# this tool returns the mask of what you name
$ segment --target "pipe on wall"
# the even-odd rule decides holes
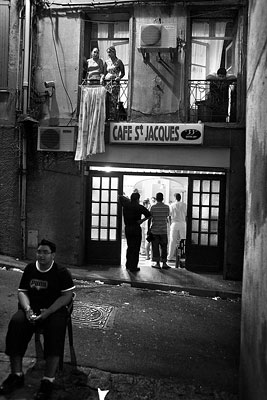
[[[23,49],[24,47],[23,62],[23,69],[22,92],[22,111],[23,115],[27,115],[29,102],[29,88],[30,66],[31,38],[31,0],[25,0],[24,6],[25,6],[24,38]],[[21,226],[22,248],[23,256],[25,259],[26,253],[26,248],[27,244],[26,237],[26,202],[27,180],[27,142],[25,129],[25,125],[23,123],[20,128],[21,130],[21,144],[22,150],[21,169],[21,197],[20,202],[21,212],[20,216],[21,220]]]

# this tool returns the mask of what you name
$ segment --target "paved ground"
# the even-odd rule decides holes
[[[159,399],[163,400],[182,399],[204,400],[217,399],[237,399],[238,383],[240,308],[240,297],[231,298],[207,297],[191,296],[185,291],[151,290],[133,287],[129,282],[116,285],[90,282],[80,276],[75,281],[77,294],[73,316],[75,350],[78,367],[71,367],[69,350],[66,344],[66,350],[64,372],[57,377],[57,389],[53,399],[98,399],[97,388],[110,390],[105,400],[116,399]],[[16,291],[22,270],[0,269],[1,302],[0,319],[0,379],[8,373],[8,361],[4,354],[4,340],[8,319],[17,306]],[[35,350],[32,342],[28,350],[25,362],[26,376],[26,388],[14,394],[10,399],[31,399],[42,375],[42,365],[36,363]]]

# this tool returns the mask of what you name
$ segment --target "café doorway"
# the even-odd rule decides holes
[[[123,242],[124,234],[122,211],[117,201],[118,195],[122,193],[129,197],[135,189],[139,191],[141,201],[148,199],[152,202],[152,198],[158,192],[163,192],[164,202],[169,205],[174,199],[174,193],[179,192],[187,206],[186,268],[195,272],[206,270],[214,272],[222,271],[223,265],[224,234],[225,220],[225,171],[203,171],[165,170],[130,168],[91,167],[87,179],[86,214],[85,245],[86,255],[85,253],[86,262],[90,265],[123,265],[125,255]]]

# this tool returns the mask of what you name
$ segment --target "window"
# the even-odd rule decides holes
[[[92,177],[92,189],[91,193],[92,197],[91,226],[91,240],[100,241],[117,241],[118,209],[118,188],[119,182],[117,177]]]
[[[225,17],[214,11],[213,17],[209,18],[192,16],[191,33],[191,51],[189,81],[189,121],[218,122],[237,122],[237,76],[240,71],[240,61],[237,49],[240,44],[236,39],[237,37],[241,38],[241,32],[235,17],[235,13],[229,12]],[[221,73],[217,76],[217,71],[222,67]]]
[[[9,28],[10,8],[10,4],[9,0],[0,0],[0,55],[1,53],[0,61],[0,89],[6,89],[8,85],[8,57],[9,45],[8,47],[9,41]]]
[[[116,54],[118,58],[122,60],[125,68],[125,75],[122,80],[120,89],[119,100],[122,102],[125,109],[127,108],[128,88],[129,64],[129,20],[125,13],[120,17],[116,14],[116,21],[109,21],[105,20],[101,21],[101,15],[99,15],[97,21],[93,20],[93,16],[91,20],[85,20],[85,30],[84,53],[84,58],[86,59],[90,58],[91,52],[94,47],[99,48],[100,57],[104,62],[107,58],[107,53],[106,51],[109,46],[114,46],[116,49]],[[120,20],[121,17],[124,20]]]
[[[222,20],[218,21],[210,20],[205,21],[197,20],[192,21],[192,38],[191,61],[191,80],[205,80],[209,74],[216,74],[216,71],[221,67],[227,66],[228,73],[234,74],[233,56],[229,49],[233,49],[232,43],[233,43],[234,34],[233,21]]]

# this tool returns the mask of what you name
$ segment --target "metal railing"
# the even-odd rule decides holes
[[[110,93],[111,97],[115,96],[112,102],[109,97],[107,101],[107,107],[110,107],[109,102],[113,103],[111,108],[114,109],[110,112],[113,114],[108,116],[108,119],[111,119],[115,121],[119,121],[126,120],[127,118],[128,95],[128,79],[121,79],[120,81],[119,94],[115,88],[115,90],[113,94],[113,89],[114,81],[109,82],[106,86],[106,89],[108,93]],[[100,86],[98,82],[95,82],[95,84],[88,84],[85,78],[82,82],[81,86],[92,87]],[[116,104],[115,110],[114,107],[114,101]]]
[[[189,109],[188,118],[189,122],[196,122],[200,121],[205,122],[222,122],[227,123],[236,121],[237,84],[236,80],[218,80],[209,81],[203,80],[192,80],[188,81],[189,99]]]

